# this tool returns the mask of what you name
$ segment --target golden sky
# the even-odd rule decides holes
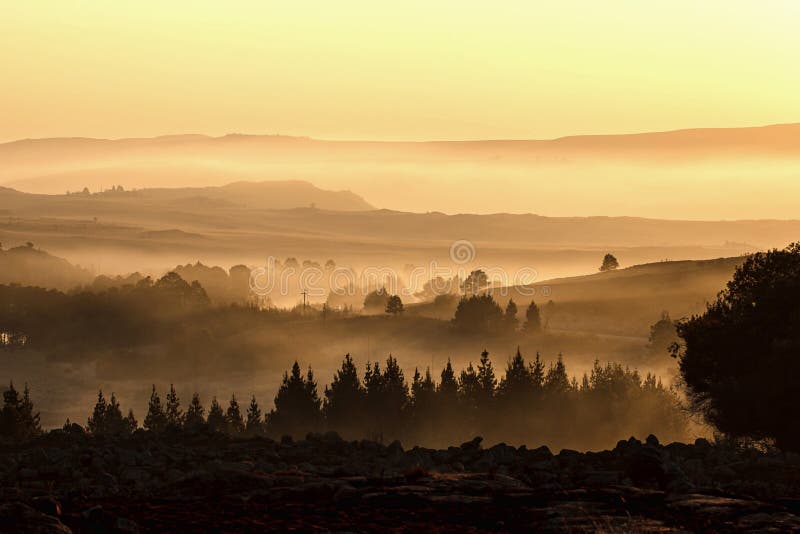
[[[56,136],[128,137],[180,133],[280,133],[339,139],[425,139],[548,138],[571,134],[648,131],[700,126],[738,126],[800,121],[800,2],[793,0],[554,1],[550,2],[441,0],[391,2],[313,1],[3,0],[0,4],[0,140]]]

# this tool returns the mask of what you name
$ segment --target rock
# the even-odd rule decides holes
[[[40,512],[52,516],[57,517],[61,516],[62,512],[61,504],[55,498],[48,496],[34,498],[32,501],[33,507]]]
[[[470,451],[477,450],[481,449],[481,444],[484,438],[477,436],[471,440],[460,445],[460,449],[463,451]]]
[[[625,473],[634,483],[646,485],[655,483],[663,487],[667,481],[667,467],[660,451],[654,447],[650,446],[642,446],[630,452],[625,460]]]
[[[30,480],[34,479],[38,477],[38,470],[27,467],[19,469],[18,476],[21,480]]]
[[[655,435],[651,434],[649,435],[648,435],[645,441],[646,444],[655,447],[659,446],[659,441],[658,439]]]
[[[344,443],[344,441],[338,433],[334,431],[327,431],[322,435],[321,441],[327,445],[340,445]]]
[[[582,479],[584,484],[596,487],[611,486],[619,484],[623,477],[623,473],[619,471],[599,470],[592,470],[584,473]]]
[[[68,534],[72,532],[69,528],[62,523],[58,518],[52,515],[43,513],[32,507],[20,502],[0,503],[0,532],[12,532],[22,534],[30,533],[43,534]]]

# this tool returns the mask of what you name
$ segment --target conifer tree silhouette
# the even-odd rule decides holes
[[[167,423],[166,414],[160,398],[156,390],[155,384],[153,385],[148,406],[148,411],[144,421],[144,428],[154,432],[161,432],[165,430]]]
[[[93,413],[87,421],[87,430],[91,433],[96,435],[101,434],[105,431],[105,422],[107,410],[107,403],[101,390],[98,391],[98,399],[93,410]]]
[[[298,362],[295,360],[290,373],[285,373],[280,387],[274,401],[275,407],[270,413],[267,420],[267,427],[270,434],[300,436],[308,432],[318,430],[321,425],[321,401],[318,396],[316,384],[310,367],[305,378],[302,376]]]
[[[252,395],[250,403],[248,407],[245,426],[245,430],[248,434],[255,435],[262,433],[264,425],[262,417],[262,412],[258,404],[254,395]]]
[[[187,409],[184,420],[184,428],[190,431],[195,432],[199,430],[205,426],[205,419],[204,417],[205,411],[202,405],[198,394],[194,392],[189,406]]]
[[[343,359],[341,368],[336,372],[330,385],[326,387],[324,393],[325,397],[323,411],[326,421],[327,427],[338,432],[343,436],[355,438],[364,436],[365,427],[363,423],[365,391],[359,379],[357,369],[349,353]]]
[[[229,433],[238,434],[244,432],[245,428],[244,420],[237,400],[235,394],[231,396],[226,413],[225,419],[227,427]]]
[[[216,397],[213,397],[211,405],[208,413],[207,424],[209,429],[213,432],[225,432],[227,427],[225,415]]]
[[[165,412],[166,422],[166,426],[171,429],[176,430],[182,428],[184,421],[184,416],[180,407],[180,401],[173,384],[170,384],[170,390],[166,398],[166,407]]]
[[[532,299],[526,311],[526,321],[523,328],[526,333],[532,334],[540,332],[542,327],[541,314],[539,308]]]

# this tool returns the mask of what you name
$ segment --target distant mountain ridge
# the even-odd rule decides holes
[[[355,211],[375,209],[361,197],[349,191],[329,191],[318,188],[309,182],[299,181],[247,182],[240,181],[219,186],[166,188],[150,188],[128,191],[107,190],[103,192],[85,195],[79,192],[67,195],[48,195],[24,193],[11,188],[0,187],[0,209],[29,209],[37,213],[37,208],[41,208],[40,216],[48,213],[49,209],[44,206],[57,204],[67,208],[71,206],[78,209],[68,211],[80,216],[81,200],[93,202],[87,208],[86,213],[96,210],[99,204],[110,202],[116,205],[142,203],[162,205],[165,209],[180,207],[195,210],[205,207],[216,208],[289,209],[303,207],[316,207],[320,209],[339,211]]]

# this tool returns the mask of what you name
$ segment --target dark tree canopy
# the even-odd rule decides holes
[[[722,432],[732,436],[760,439],[774,439],[777,445],[785,449],[800,450],[800,398],[797,387],[797,378],[800,374],[800,244],[796,243],[783,250],[775,250],[750,256],[736,271],[733,278],[703,314],[678,323],[677,330],[685,345],[682,349],[674,346],[673,354],[679,357],[680,369],[694,408],[702,413]]]
[[[325,397],[323,411],[328,425],[346,436],[356,436],[354,430],[361,425],[361,419],[364,409],[364,400],[366,394],[358,376],[357,368],[348,352],[343,360],[341,369],[336,372],[330,385],[326,387],[324,393]]]
[[[517,314],[519,309],[513,299],[509,299],[509,300],[505,309],[504,318],[506,325],[507,330],[512,332],[516,331],[518,324]]]
[[[39,421],[39,413],[34,411],[33,405],[27,384],[25,385],[22,398],[11,382],[8,389],[3,392],[3,406],[0,412],[0,436],[7,437],[18,440],[26,440],[38,435],[42,432]]]
[[[385,288],[379,288],[367,294],[364,300],[364,308],[366,311],[377,312],[386,310],[388,304],[389,296]]]
[[[385,310],[388,314],[396,315],[404,311],[404,305],[399,295],[393,295],[388,298]]]
[[[214,432],[224,432],[227,428],[227,424],[225,416],[221,406],[215,397],[213,397],[206,422],[208,429]]]
[[[619,266],[618,260],[611,254],[609,253],[604,256],[603,261],[599,269],[602,272],[616,270]]]
[[[154,384],[152,388],[150,400],[148,406],[148,412],[144,421],[144,428],[156,432],[160,432],[166,429],[167,425],[167,418],[165,409],[157,392]]]
[[[275,435],[282,435],[303,436],[309,432],[319,430],[322,421],[321,402],[318,396],[316,383],[312,371],[309,367],[306,377],[302,375],[299,364],[295,360],[290,373],[284,373],[283,380],[274,401],[275,407],[270,413],[267,420],[268,430]]]
[[[665,353],[669,350],[673,343],[678,341],[677,333],[675,323],[670,317],[669,312],[663,311],[660,320],[653,324],[650,329],[648,347],[656,352]]]
[[[526,321],[523,327],[526,333],[536,333],[541,331],[541,316],[539,308],[535,302],[532,299],[526,311]]]
[[[495,334],[501,332],[504,321],[504,312],[491,295],[486,294],[463,297],[459,302],[453,319],[453,323],[458,330],[467,333],[472,333]]]
[[[204,415],[205,411],[200,401],[198,393],[194,393],[184,418],[184,428],[190,431],[197,431],[204,427],[205,423]]]

